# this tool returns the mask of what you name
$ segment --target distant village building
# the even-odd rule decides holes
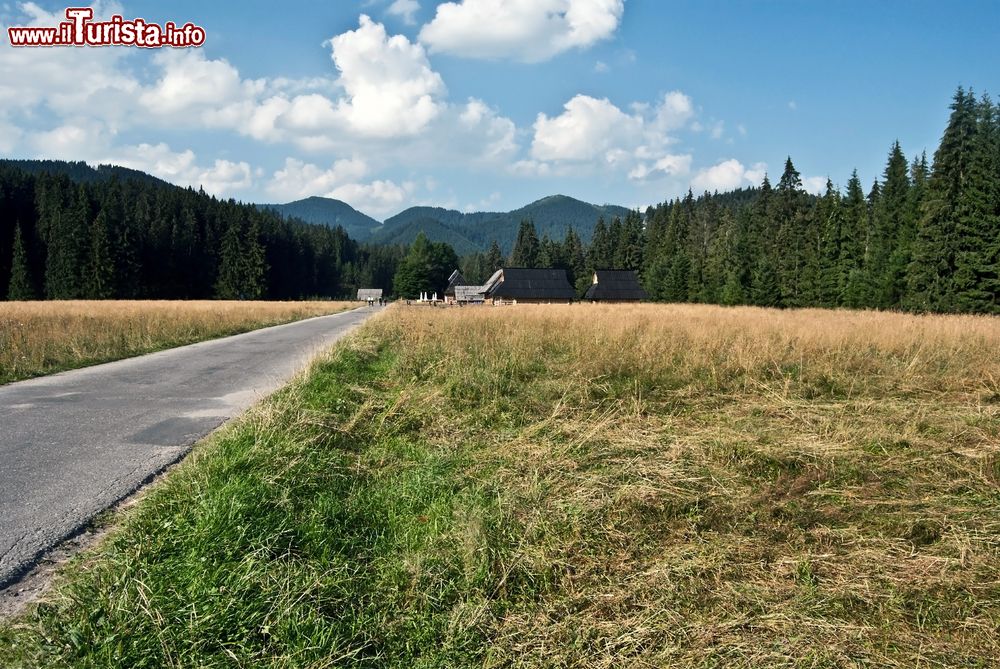
[[[467,286],[467,283],[460,271],[456,269],[450,276],[448,285],[444,292],[444,302],[447,304],[454,304],[458,302],[456,298],[456,289],[458,288]]]
[[[598,270],[594,272],[592,284],[588,289],[584,297],[587,301],[607,303],[635,303],[648,299],[648,295],[641,286],[636,272],[632,270]]]
[[[485,301],[484,286],[456,286],[455,291],[454,300],[456,304],[483,304]]]
[[[371,304],[380,301],[383,296],[383,290],[381,289],[362,288],[358,290],[357,296],[357,300]]]
[[[577,294],[569,282],[565,270],[557,269],[503,268],[496,272],[483,287],[484,299],[495,304],[528,304],[571,303]]]

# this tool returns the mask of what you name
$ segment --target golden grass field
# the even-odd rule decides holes
[[[21,379],[76,367],[119,359],[171,347],[320,315],[335,313],[358,305],[348,302],[232,302],[210,301],[46,301],[42,302],[0,302],[0,383]]]
[[[107,544],[69,570],[43,604],[0,630],[0,653],[9,652],[12,666],[521,667],[797,667],[997,667],[1000,638],[1000,318],[667,305],[605,306],[582,305],[444,309],[396,306],[374,318],[285,389],[202,446],[134,507],[119,514]]]
[[[520,528],[509,563],[554,578],[552,592],[489,621],[496,666],[896,666],[997,666],[1000,642],[1000,318],[812,310],[791,311],[703,306],[578,306],[451,310],[399,309],[371,324],[376,339],[395,341],[397,411],[415,412],[438,449],[465,449],[472,457],[466,480],[485,481]],[[473,517],[444,540],[475,546],[483,533]]]

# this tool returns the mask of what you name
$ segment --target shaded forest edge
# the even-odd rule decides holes
[[[65,173],[27,172],[11,162],[0,162],[0,295],[12,299],[62,298],[277,299],[348,296],[361,286],[379,287],[396,296],[413,297],[423,291],[441,291],[456,262],[469,282],[479,283],[501,265],[565,268],[582,296],[595,268],[636,269],[653,300],[790,307],[848,307],[940,312],[997,313],[1000,306],[1000,107],[959,87],[954,97],[948,125],[930,164],[925,154],[908,161],[898,142],[892,144],[883,176],[867,188],[854,172],[843,192],[829,180],[823,196],[808,195],[790,157],[776,185],[766,176],[761,186],[722,194],[692,194],[594,225],[589,245],[580,233],[591,221],[568,227],[562,240],[538,233],[530,219],[523,220],[510,256],[494,241],[487,250],[458,257],[447,243],[419,235],[409,247],[359,244],[342,229],[313,225],[230,200],[225,202],[196,191],[110,173],[104,180],[73,179]]]
[[[52,171],[27,172],[19,162],[0,161],[0,295],[12,300],[53,299],[255,299],[283,300],[348,296],[360,285],[390,285],[403,248],[360,246],[341,229],[312,225],[232,200],[220,200],[203,192],[107,171],[98,178],[82,177],[75,172],[91,169],[82,164],[45,162]]]

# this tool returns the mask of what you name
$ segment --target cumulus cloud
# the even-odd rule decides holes
[[[369,183],[352,183],[339,186],[326,195],[329,197],[339,199],[364,212],[374,217],[381,217],[400,211],[412,196],[416,188],[416,184],[409,181],[398,184],[390,180],[376,180]]]
[[[691,154],[668,154],[651,163],[639,163],[628,175],[631,180],[646,180],[655,176],[682,176],[688,174],[691,168],[692,158]]]
[[[143,171],[178,185],[204,188],[207,193],[218,196],[227,195],[249,188],[253,182],[251,166],[243,161],[235,162],[223,159],[217,159],[210,165],[199,164],[195,154],[191,149],[175,152],[165,143],[151,144],[143,143],[135,146],[124,146],[112,150],[104,157],[94,162],[115,164]]]
[[[723,192],[751,185],[759,185],[766,170],[766,164],[756,163],[749,170],[739,161],[735,159],[729,159],[707,168],[700,170],[693,178],[691,182],[692,189],[697,192]]]
[[[515,166],[515,172],[543,173],[542,165],[549,163],[599,165],[607,168],[623,170],[632,180],[645,180],[667,176],[684,176],[690,171],[691,155],[668,151],[668,147],[677,140],[668,133],[687,124],[695,112],[689,97],[678,91],[666,94],[654,108],[647,104],[632,104],[632,113],[627,113],[605,98],[599,99],[584,95],[577,95],[566,103],[562,113],[553,117],[540,113],[535,121],[531,153],[534,162],[524,162]]]
[[[417,188],[414,182],[406,181],[401,184],[385,179],[378,179],[367,182],[363,181],[371,169],[363,159],[355,157],[335,161],[330,167],[326,168],[294,158],[287,158],[283,167],[275,172],[264,189],[275,201],[284,202],[314,196],[322,196],[341,200],[370,215],[378,217],[400,210],[410,201]]]
[[[390,137],[401,134],[414,134],[426,126],[441,110],[441,104],[435,99],[445,93],[443,78],[431,69],[422,45],[412,43],[403,35],[388,36],[383,26],[362,14],[358,30],[342,33],[331,40],[333,60],[340,74],[339,82],[345,90],[347,97],[339,102],[338,110],[354,130],[373,136]]]
[[[745,177],[752,185],[757,186],[761,185],[767,173],[767,164],[763,162],[759,162],[753,164],[745,173]]]
[[[585,95],[577,95],[566,103],[562,114],[551,118],[543,113],[539,114],[534,125],[535,132],[532,147],[532,154],[536,159],[546,161],[585,161],[604,156],[607,160],[611,149],[630,143],[642,135],[642,117],[627,115],[607,99],[598,99]]]
[[[655,122],[657,126],[663,130],[670,131],[681,128],[692,119],[695,113],[693,102],[690,97],[680,91],[673,91],[665,94],[657,108]]]
[[[438,5],[434,19],[420,30],[419,40],[432,51],[483,59],[511,59],[529,62],[543,61],[570,49],[587,47],[615,34],[624,10],[624,0],[462,0]]]
[[[516,126],[510,119],[503,116],[480,100],[471,97],[458,114],[459,125],[470,144],[474,143],[479,145],[478,151],[473,146],[467,154],[478,162],[492,163],[506,161],[518,151],[519,147],[516,140]]]
[[[216,109],[220,103],[235,101],[252,94],[255,87],[251,82],[243,82],[237,69],[224,60],[207,60],[202,50],[189,49],[181,50],[168,49],[158,52],[153,59],[161,70],[161,75],[157,82],[143,91],[139,98],[140,102],[150,113],[175,117],[199,113],[207,109]]]
[[[109,48],[15,48],[4,46],[0,66],[0,112],[11,113],[29,111],[42,104],[58,115],[77,115],[84,109],[90,115],[113,121],[122,117],[131,94],[138,89],[139,84],[134,78],[120,71],[128,50]],[[53,26],[66,19],[62,11],[49,13],[30,1],[19,6],[23,14],[12,24],[30,26]],[[115,4],[98,2],[92,5],[95,17],[105,18],[121,10]]]
[[[802,180],[804,190],[809,193],[816,195],[822,195],[826,192],[828,177],[818,176],[811,177],[807,177]]]
[[[266,187],[267,192],[277,201],[289,201],[329,193],[339,186],[363,178],[368,172],[368,167],[364,160],[356,158],[338,160],[330,167],[326,169],[292,158],[287,158],[283,168],[275,172],[271,180]]]
[[[419,11],[420,6],[417,0],[394,0],[387,10],[387,14],[398,16],[408,25],[415,25],[415,14]]]

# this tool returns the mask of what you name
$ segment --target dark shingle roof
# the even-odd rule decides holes
[[[444,292],[445,295],[455,296],[455,288],[458,286],[464,286],[468,284],[458,269],[456,270],[450,275],[448,285]]]
[[[488,287],[488,297],[511,299],[572,300],[575,296],[575,291],[569,283],[565,270],[556,269],[503,268],[499,277]]]
[[[648,295],[640,284],[636,272],[631,270],[597,270],[595,280],[586,292],[584,299],[599,301],[603,300],[614,301],[637,301],[648,299]]]

